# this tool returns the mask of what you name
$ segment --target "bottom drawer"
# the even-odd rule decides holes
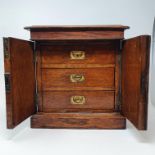
[[[126,118],[120,114],[118,113],[113,112],[107,113],[89,113],[85,112],[87,113],[40,113],[34,114],[31,118],[31,127],[34,128],[67,128],[86,129],[125,129],[126,127]]]
[[[45,112],[49,112],[57,110],[61,111],[70,110],[76,110],[76,112],[79,108],[79,111],[96,110],[114,110],[114,91],[60,91],[53,91],[49,92],[43,92],[43,111]]]

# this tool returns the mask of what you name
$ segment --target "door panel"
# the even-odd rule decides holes
[[[31,115],[35,113],[35,105],[34,101],[35,97],[35,77],[33,51],[33,46],[34,46],[33,42],[26,41],[18,39],[10,38],[4,38],[4,57],[5,73],[6,93],[6,101],[7,107],[6,105],[7,111],[7,127],[9,128],[13,128]]]
[[[145,35],[147,36],[139,36],[131,39],[125,40],[123,44],[122,59],[122,112],[124,116],[128,119],[140,130],[146,130],[147,128],[147,117],[148,97],[148,89],[149,63],[150,43],[150,36]]]

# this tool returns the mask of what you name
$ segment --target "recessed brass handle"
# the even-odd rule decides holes
[[[85,97],[83,96],[73,96],[70,98],[71,104],[84,104],[86,101]]]
[[[75,59],[78,60],[85,59],[85,51],[71,51],[70,54],[70,59],[74,59],[73,60]]]
[[[73,82],[83,82],[85,79],[84,75],[76,74],[71,74],[70,77],[70,81]]]

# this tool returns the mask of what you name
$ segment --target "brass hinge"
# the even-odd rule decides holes
[[[10,73],[6,73],[4,74],[5,78],[5,86],[6,92],[9,92],[11,88],[10,79]]]
[[[123,40],[120,40],[120,51],[118,53],[117,58],[119,69],[120,67],[119,74],[119,81],[118,94],[116,98],[116,110],[119,111],[121,110],[122,103],[121,99],[122,101],[122,97],[121,94],[122,96],[121,87],[122,73],[121,67],[122,65],[122,57],[121,53]]]
[[[118,99],[118,111],[122,110],[121,109],[122,104],[121,101],[121,90],[119,88]]]
[[[34,51],[36,51],[36,42],[34,42]]]
[[[35,104],[36,112],[38,112],[38,108],[39,98],[37,87],[37,77],[36,79],[37,75],[36,71],[37,69],[37,59],[36,46],[36,42],[34,42],[33,54],[34,58],[34,62],[35,74],[35,100],[34,98],[35,102],[34,100]]]
[[[121,109],[121,105],[122,107],[121,102],[121,89],[119,88],[117,97],[116,98],[116,102],[115,109],[116,111],[120,111]]]
[[[146,73],[141,73],[141,82],[140,80],[141,84],[141,86],[140,84],[141,88],[140,91],[141,89],[141,94],[145,94],[147,89],[146,84]]]
[[[37,61],[36,48],[36,42],[34,42],[33,51],[34,63],[38,62]]]
[[[3,42],[4,52],[4,58],[5,58],[9,59],[10,57],[9,49],[8,45],[9,43],[8,42],[8,38],[3,38]]]
[[[38,103],[39,101],[38,96],[39,96],[37,92],[35,95],[35,101],[36,111],[38,111]]]
[[[38,94],[36,92],[35,97],[35,102],[37,105],[38,101]]]
[[[120,40],[120,52],[122,50],[123,46],[123,40]]]

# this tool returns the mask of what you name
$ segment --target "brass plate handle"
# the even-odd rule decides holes
[[[84,104],[86,101],[85,97],[83,96],[73,96],[70,98],[71,104]]]
[[[73,82],[83,82],[85,79],[84,75],[76,74],[71,74],[70,77],[70,81]]]
[[[71,51],[70,54],[70,59],[72,59],[75,60],[73,59],[78,60],[85,59],[85,51]]]

